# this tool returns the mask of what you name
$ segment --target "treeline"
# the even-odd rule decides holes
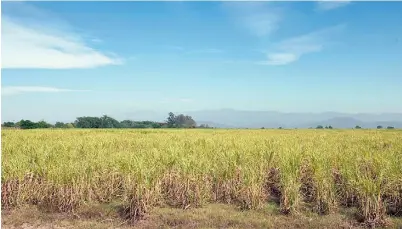
[[[12,122],[4,122],[1,127],[12,128],[27,129],[50,128],[210,128],[209,126],[203,124],[197,127],[197,124],[191,116],[183,115],[184,114],[175,115],[174,113],[170,112],[165,122],[143,121],[137,121],[127,120],[119,121],[111,117],[104,115],[101,117],[91,117],[89,116],[77,117],[74,122],[70,123],[57,122],[53,125],[45,121],[33,122],[29,120],[22,120],[16,123]]]
[[[74,128],[74,125],[71,123],[66,124],[58,122],[54,125],[50,124],[45,121],[34,122],[30,120],[22,120],[16,123],[12,122],[4,122],[2,125],[2,127],[11,128],[30,129],[47,128],[57,127],[56,126],[60,128]]]
[[[319,125],[315,128],[318,129],[333,129],[333,127],[331,125],[329,126],[322,127],[324,126],[320,125]],[[361,129],[363,128],[358,125],[357,125],[353,128],[356,129]],[[383,129],[384,127],[380,125],[375,128],[379,129]],[[386,129],[394,129],[394,127],[392,126],[387,126]],[[312,129],[312,127],[308,128],[311,129]]]

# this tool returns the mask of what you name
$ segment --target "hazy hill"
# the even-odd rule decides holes
[[[364,113],[352,114],[336,112],[308,113],[300,113],[294,112],[290,113],[271,111],[246,111],[230,109],[223,109],[219,110],[204,110],[183,112],[173,111],[175,113],[183,113],[191,116],[196,120],[198,124],[207,124],[211,126],[222,128],[276,128],[280,127],[289,128],[304,128],[315,127],[318,125],[330,125],[336,128],[352,128],[358,125],[364,128],[375,128],[379,125],[384,127],[393,126],[396,128],[402,128],[402,113],[388,113],[376,114]],[[136,111],[126,115],[128,119],[137,120],[144,120],[161,121],[166,120],[168,112],[142,111]]]

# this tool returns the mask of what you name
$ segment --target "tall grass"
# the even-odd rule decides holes
[[[281,212],[285,214],[296,214],[307,209],[323,214],[329,214],[341,207],[355,206],[358,210],[357,218],[368,226],[378,226],[386,224],[386,214],[398,215],[402,205],[402,131],[356,130],[25,130],[2,130],[2,208],[14,208],[24,204],[35,204],[53,211],[73,212],[82,205],[93,202],[107,203],[118,200],[124,203],[121,213],[133,222],[141,218],[156,206],[167,205],[184,209],[202,206],[210,202],[220,202],[234,204],[245,210],[262,208],[267,201],[278,201]]]

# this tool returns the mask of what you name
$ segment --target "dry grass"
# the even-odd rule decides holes
[[[286,228],[325,228],[329,229],[342,228],[363,228],[355,223],[344,213],[321,216],[314,214],[305,214],[297,216],[286,216],[277,211],[277,206],[268,204],[259,210],[242,211],[232,205],[218,204],[211,204],[207,205],[202,208],[196,208],[188,209],[184,211],[180,209],[167,207],[155,208],[148,214],[145,220],[140,220],[134,225],[129,225],[117,215],[115,210],[116,206],[101,204],[81,207],[76,214],[72,215],[60,213],[45,213],[33,206],[26,206],[2,213],[2,228],[11,229],[15,229],[19,228],[24,229],[47,229],[54,228],[61,229],[72,228],[76,229],[97,228],[141,228],[145,229],[162,228],[181,228],[185,229],[194,228],[236,228],[240,229],[245,228],[273,228],[277,229]]]
[[[357,208],[356,217],[365,227],[387,226],[389,215],[397,216],[402,208],[402,131],[374,130],[32,130],[26,131],[2,130],[2,209],[13,209],[28,203],[50,211],[75,213],[80,207],[89,203],[110,203],[117,200],[124,204],[119,212],[132,224],[147,216],[155,207],[167,205],[179,209],[190,209],[204,206],[208,203],[228,203],[237,205],[241,210],[258,210],[264,208],[268,201],[278,201],[280,213],[296,216],[307,210],[323,215],[334,215],[342,207],[353,207]]]

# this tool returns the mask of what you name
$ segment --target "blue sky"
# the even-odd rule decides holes
[[[187,111],[209,109],[271,110],[287,112],[318,112],[333,111],[353,113],[360,112],[380,113],[385,112],[402,112],[402,13],[402,2],[2,2],[2,75],[2,120],[18,120],[24,118],[54,120],[74,120],[76,116],[108,114],[120,118],[133,111],[143,110],[166,111]]]

